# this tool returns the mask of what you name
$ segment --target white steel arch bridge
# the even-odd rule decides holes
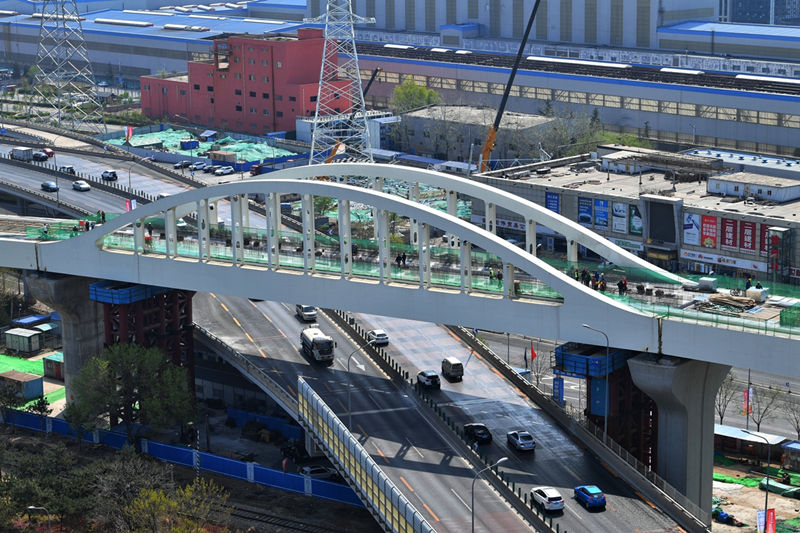
[[[647,269],[666,281],[681,282],[678,277],[653,267],[595,234],[557,214],[493,188],[437,172],[387,165],[356,163],[324,166],[329,181],[303,180],[320,174],[320,166],[306,166],[276,172],[270,176],[184,192],[140,207],[82,235],[58,243],[0,239],[0,262],[3,266],[282,301],[311,303],[320,306],[596,344],[597,334],[580,326],[586,322],[606,332],[615,347],[764,370],[783,375],[799,375],[793,356],[798,353],[797,332],[779,328],[767,330],[749,327],[745,320],[722,327],[701,324],[684,316],[648,312],[585,286],[545,262],[488,231],[425,205],[375,190],[336,183],[337,177],[358,176],[374,177],[377,188],[383,178],[424,184],[445,188],[451,213],[458,193],[486,200],[489,225],[493,226],[495,205],[522,213],[529,228],[535,220],[566,236],[573,251],[579,243],[623,267]],[[357,204],[375,209],[375,246],[367,260],[363,249],[354,254],[350,207]],[[392,213],[410,220],[412,266],[393,266],[389,221]],[[287,241],[282,235],[280,195],[289,193],[302,195],[302,230],[299,243]],[[315,232],[313,204],[318,195],[338,200],[338,235],[323,239]],[[246,228],[249,194],[265,195],[267,214],[265,228]],[[224,231],[217,229],[214,204],[224,198],[231,202],[233,224]],[[488,256],[503,274],[502,281],[487,278],[483,269]],[[450,237],[446,251],[436,247],[430,236],[438,230]],[[163,239],[147,235],[152,220],[163,221]],[[527,250],[534,250],[535,235],[528,232]],[[180,225],[179,220],[190,214],[192,225]]]

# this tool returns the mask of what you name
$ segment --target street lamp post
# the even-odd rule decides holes
[[[352,429],[352,412],[351,399],[352,379],[350,373],[350,362],[352,357],[359,351],[365,347],[369,345],[373,345],[377,339],[373,339],[359,346],[348,356],[347,361],[347,370],[349,383],[348,384],[348,421],[347,425],[348,429]]]
[[[604,404],[605,407],[604,412],[604,426],[603,441],[604,445],[607,445],[607,439],[608,419],[610,378],[609,359],[609,339],[606,333],[585,323],[581,326],[601,334],[605,337],[606,343],[605,368],[606,382]]]
[[[47,516],[48,520],[48,532],[52,533],[50,514],[47,510],[46,508],[39,506],[29,506],[26,508],[30,511],[31,510],[41,510],[45,512]]]
[[[474,499],[475,491],[475,483],[482,473],[508,460],[508,457],[503,457],[494,463],[478,471],[475,475],[472,482],[471,491],[471,529],[472,533],[476,532],[475,531],[475,497]]]
[[[767,446],[768,452],[768,456],[767,467],[769,467],[771,460],[771,447],[767,438],[762,435],[746,429],[741,430],[755,437],[759,438],[763,440]],[[764,511],[764,519],[766,523],[766,520],[768,505],[769,485],[769,481],[770,477],[765,467],[766,483]]]

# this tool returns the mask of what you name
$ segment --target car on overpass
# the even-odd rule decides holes
[[[39,152],[34,152],[32,155],[33,160],[42,162],[43,161],[47,161],[49,158],[46,153],[45,153],[41,151],[37,151]]]
[[[507,439],[508,445],[518,451],[534,451],[536,446],[535,440],[529,432],[521,430],[515,430],[507,433]]]
[[[46,181],[41,184],[41,188],[43,191],[50,192],[57,192],[59,189],[58,185],[53,181]]]
[[[76,175],[76,171],[73,165],[63,165],[58,168],[59,173],[60,172],[75,175]]]
[[[588,510],[589,509],[594,508],[605,509],[606,505],[606,499],[601,489],[594,485],[583,485],[575,487],[574,494],[575,499]]]
[[[175,169],[181,169],[189,167],[192,164],[191,161],[185,160],[181,160],[173,165],[174,170]]]
[[[541,487],[535,487],[530,490],[531,498],[539,508],[545,511],[558,511],[564,509],[564,501],[559,491],[553,487],[539,486]]]
[[[218,176],[222,175],[226,175],[233,174],[235,169],[231,166],[222,166],[215,171],[214,174]]]
[[[116,181],[118,178],[116,171],[111,169],[107,169],[102,172],[101,177],[103,180],[110,181]]]
[[[84,180],[77,180],[72,182],[72,188],[77,191],[84,192],[90,191],[91,188],[89,184]]]
[[[437,372],[434,370],[421,370],[417,375],[417,381],[420,386],[427,388],[439,389],[441,385],[440,379]]]
[[[487,444],[492,442],[492,437],[491,433],[486,425],[481,423],[468,423],[464,425],[464,434],[469,442],[476,442],[479,444]]]
[[[375,346],[384,346],[389,344],[389,337],[385,330],[381,329],[370,330],[367,334],[367,340]]]

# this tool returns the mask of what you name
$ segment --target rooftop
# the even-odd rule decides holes
[[[742,183],[780,188],[796,187],[800,186],[800,181],[787,178],[776,177],[748,172],[739,172],[731,174],[724,174],[712,176],[713,179],[726,182],[735,183]]]
[[[492,122],[496,113],[496,109],[470,106],[448,105],[434,105],[404,113],[408,117],[419,117],[437,120],[457,121],[464,124],[484,127]],[[552,118],[539,115],[534,115],[509,112],[505,112],[501,122],[501,130],[507,129],[514,130],[534,127],[552,121]]]
[[[693,34],[700,36],[729,37],[759,39],[795,41],[800,39],[800,27],[793,26],[714,22],[706,21],[687,21],[677,24],[659,28],[658,33]]]

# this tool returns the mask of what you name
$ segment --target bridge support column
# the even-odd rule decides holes
[[[536,255],[537,238],[536,225],[535,220],[531,219],[526,219],[526,250],[529,254]]]
[[[383,177],[379,176],[374,178],[372,185],[373,190],[380,192],[383,192],[383,188],[384,182]],[[377,224],[373,224],[373,235],[374,239],[379,240],[379,229]],[[373,221],[377,221],[379,214],[379,210],[373,207],[372,210]]]
[[[457,217],[457,192],[454,190],[448,190],[446,198],[447,200],[447,213],[453,217]],[[457,235],[446,235],[447,245],[452,248],[456,246],[458,238]]]
[[[657,469],[657,474],[703,509],[711,509],[714,445],[714,403],[720,384],[730,370],[730,366],[652,354],[643,353],[629,360],[628,364],[634,384],[656,402],[658,409]]]
[[[67,402],[72,401],[72,381],[90,358],[101,354],[103,350],[104,330],[103,314],[101,305],[89,299],[89,285],[97,280],[74,276],[62,276],[58,277],[27,271],[26,275],[33,297],[59,312],[62,320],[62,334],[64,361],[64,376]]]
[[[472,263],[471,256],[472,248],[471,243],[462,240],[460,244],[461,293],[472,293]]]
[[[414,202],[419,202],[419,182],[409,183],[408,199]],[[410,221],[410,231],[411,237],[410,244],[415,246],[416,242],[415,238],[418,234],[419,230],[419,224],[417,220],[412,218]]]
[[[422,223],[420,226],[420,232],[418,245],[419,267],[419,276],[420,288],[427,289],[430,285],[430,233],[428,224]]]
[[[491,233],[496,234],[496,204],[492,203],[485,202],[485,229]]]
[[[567,259],[569,262],[576,263],[578,262],[578,244],[576,241],[567,239]]]
[[[385,284],[391,280],[390,255],[390,244],[388,214],[387,210],[377,209],[375,212],[374,225],[377,229],[378,256],[379,266],[379,279],[381,284]]]
[[[339,199],[338,206],[338,227],[340,242],[340,254],[341,274],[343,279],[348,279],[352,276],[353,260],[352,255],[351,232],[351,213],[349,200],[345,200]]]
[[[302,208],[302,231],[304,259],[304,270],[305,274],[313,274],[315,269],[314,241],[315,229],[314,196],[307,194],[302,196],[301,204]]]
[[[207,262],[210,257],[210,219],[209,204],[207,200],[202,200],[197,203],[196,207],[198,220],[198,243],[199,247],[198,254],[198,260],[201,262]]]
[[[267,232],[268,264],[270,269],[275,269],[279,267],[280,261],[281,217],[282,217],[280,195],[277,193],[269,193],[266,201],[267,213]]]

